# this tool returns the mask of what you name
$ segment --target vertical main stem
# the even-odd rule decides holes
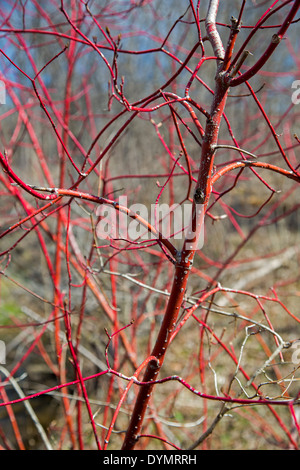
[[[165,315],[159,331],[157,339],[151,355],[156,357],[158,361],[151,361],[146,370],[143,378],[143,382],[148,382],[148,384],[142,386],[139,392],[131,419],[122,448],[124,450],[132,450],[138,439],[143,420],[152,391],[154,386],[151,382],[155,381],[161,368],[170,339],[182,302],[188,277],[185,273],[187,271],[180,265],[176,267],[170,298]]]
[[[61,383],[65,382],[65,365],[63,362],[61,353],[60,326],[60,307],[62,303],[61,286],[62,264],[61,246],[63,246],[64,214],[59,210],[57,217],[56,240],[55,273],[55,292],[54,303],[55,307],[54,311],[55,323],[54,321],[55,329],[56,349],[59,371],[59,378]],[[67,148],[68,138],[68,133],[66,130],[69,126],[72,86],[72,78],[74,70],[74,57],[76,45],[76,41],[71,41],[68,53],[68,77],[67,75],[64,103],[64,119],[65,127],[62,140],[64,148]],[[67,390],[64,386],[62,398],[66,420],[73,449],[77,447],[76,437],[74,429],[70,404],[67,394]],[[59,183],[59,187],[64,188],[66,175],[66,156],[63,146],[61,152]],[[73,0],[72,5],[72,16],[76,16],[75,2]],[[71,35],[74,36],[74,31]]]
[[[166,311],[151,355],[158,359],[151,361],[148,365],[143,378],[143,382],[148,382],[140,388],[127,432],[123,443],[122,450],[132,450],[137,442],[141,429],[143,421],[154,385],[154,381],[156,380],[164,361],[166,351],[180,311],[195,253],[195,249],[188,249],[189,245],[185,242],[178,261],[176,267],[170,296]],[[224,84],[220,77],[216,82],[216,88],[210,116],[207,120],[206,125],[205,134],[203,140],[200,165],[198,179],[194,199],[194,205],[200,202],[206,210],[211,190],[211,180],[213,168],[214,154],[214,150],[217,143],[221,119],[226,101],[228,88]],[[197,227],[197,233],[200,233],[202,227]],[[203,217],[199,223],[203,224]]]

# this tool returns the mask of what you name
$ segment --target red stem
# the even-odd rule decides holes
[[[273,53],[283,38],[289,26],[296,14],[300,6],[300,0],[295,0],[291,9],[289,13],[286,17],[279,30],[278,33],[273,35],[270,43],[265,52],[255,64],[248,70],[244,73],[238,77],[230,80],[230,86],[232,87],[237,86],[245,82],[255,75],[264,65]]]
[[[153,387],[151,382],[155,381],[163,364],[166,351],[170,342],[180,310],[183,300],[187,284],[195,253],[195,249],[190,250],[185,242],[177,263],[175,270],[173,284],[165,315],[158,334],[156,342],[151,355],[157,358],[157,362],[151,361],[146,370],[143,381],[149,383],[140,389],[125,438],[122,449],[125,450],[132,450],[138,439]],[[206,208],[211,191],[211,179],[214,157],[214,147],[217,142],[220,124],[227,96],[227,87],[219,80],[216,84],[216,90],[210,116],[212,117],[207,118],[205,133],[203,139],[201,159],[198,180],[195,194],[199,194],[203,195],[200,202]],[[198,204],[199,202],[195,195],[194,204]],[[197,228],[201,231],[201,226]]]

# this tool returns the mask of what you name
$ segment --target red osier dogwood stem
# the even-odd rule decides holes
[[[185,293],[189,275],[195,254],[195,250],[189,250],[184,246],[182,251],[178,253],[176,261],[174,279],[168,304],[152,354],[157,359],[151,361],[148,365],[142,382],[149,382],[149,385],[142,386],[137,397],[136,404],[122,449],[133,449],[140,432],[144,417],[153,387],[151,382],[155,381],[162,366],[167,349],[178,317]],[[211,117],[207,118],[207,122],[202,146],[202,150],[198,181],[194,197],[194,204],[199,203],[199,194],[204,198],[202,202],[204,206],[202,222],[203,223],[205,210],[207,206],[211,190],[211,180],[213,172],[214,154],[214,147],[217,143],[218,133],[227,96],[228,86],[223,84],[218,78],[211,113]],[[202,229],[199,225],[199,234]]]

